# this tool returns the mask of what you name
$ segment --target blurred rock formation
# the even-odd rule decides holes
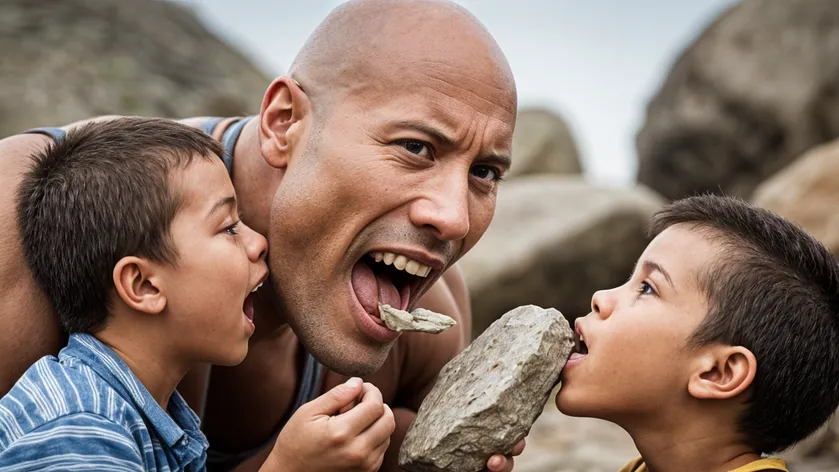
[[[637,137],[639,161],[638,180],[670,199],[708,191],[746,197],[763,181],[810,147],[839,137],[839,6],[835,0],[746,0],[726,11],[682,54],[648,107],[646,121]]]
[[[472,300],[473,316],[473,333],[478,334],[504,313],[518,306],[528,304],[558,308],[569,321],[589,312],[590,300],[594,291],[622,284],[630,274],[634,264],[646,245],[646,232],[649,219],[662,203],[661,198],[642,186],[635,189],[596,187],[577,177],[540,175],[517,178],[504,184],[499,193],[494,219],[482,240],[461,260]]]
[[[577,146],[566,122],[555,113],[545,108],[520,109],[517,118],[513,141],[513,163],[508,177],[512,178],[523,175],[538,174],[581,174],[583,171]]]
[[[247,58],[206,29],[190,11],[178,5],[158,0],[2,0],[0,8],[0,137],[11,135],[30,127],[60,125],[97,115],[116,114],[174,117],[247,114],[258,111],[262,95],[270,83],[270,78]]]

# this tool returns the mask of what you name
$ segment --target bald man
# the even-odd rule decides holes
[[[467,290],[455,262],[480,239],[493,217],[499,180],[509,168],[517,99],[513,77],[501,50],[483,26],[462,8],[451,3],[422,0],[363,0],[346,3],[334,10],[309,38],[285,76],[273,80],[265,94],[258,116],[243,118],[199,118],[183,120],[218,138],[227,149],[226,162],[239,198],[243,221],[269,240],[270,285],[257,292],[254,321],[256,328],[246,360],[238,367],[196,371],[180,389],[197,411],[203,411],[203,427],[212,447],[208,463],[211,470],[255,470],[267,455],[279,431],[297,407],[355,374],[376,385],[394,412],[397,424],[382,470],[397,470],[396,457],[402,438],[443,365],[468,344],[471,319]],[[46,300],[29,275],[21,255],[14,215],[15,190],[31,153],[62,137],[63,129],[39,129],[0,141],[0,212],[0,231],[7,235],[0,244],[0,393],[4,393],[30,364],[45,354],[56,354],[64,338]],[[379,302],[408,309],[420,306],[451,315],[459,324],[443,334],[398,334],[384,327],[378,317]],[[511,470],[512,459],[497,454],[488,463],[489,470]]]

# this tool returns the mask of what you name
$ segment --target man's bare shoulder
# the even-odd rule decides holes
[[[19,173],[14,170],[22,170],[32,155],[45,149],[52,141],[50,137],[38,134],[19,134],[0,140],[0,171],[0,180],[6,189],[10,183],[15,185],[20,178]]]

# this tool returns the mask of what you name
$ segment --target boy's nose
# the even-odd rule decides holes
[[[597,314],[600,318],[605,319],[610,316],[614,308],[614,297],[611,290],[601,290],[594,293],[591,302],[591,309],[593,313]]]
[[[243,231],[244,241],[246,252],[250,261],[255,262],[265,259],[267,252],[267,239],[249,227],[241,223]]]

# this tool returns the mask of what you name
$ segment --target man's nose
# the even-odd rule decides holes
[[[469,210],[469,195],[468,180],[461,181],[451,178],[435,183],[435,186],[424,193],[423,197],[413,202],[410,208],[409,217],[414,225],[421,228],[431,228],[438,239],[445,241],[455,241],[465,238],[470,229]]]
[[[616,298],[614,290],[601,290],[594,293],[591,302],[591,308],[592,312],[602,319],[607,319],[611,314],[613,312]]]
[[[267,252],[267,241],[265,237],[250,228],[243,223],[240,223],[241,227],[241,233],[247,256],[251,262],[257,262],[265,259]]]

